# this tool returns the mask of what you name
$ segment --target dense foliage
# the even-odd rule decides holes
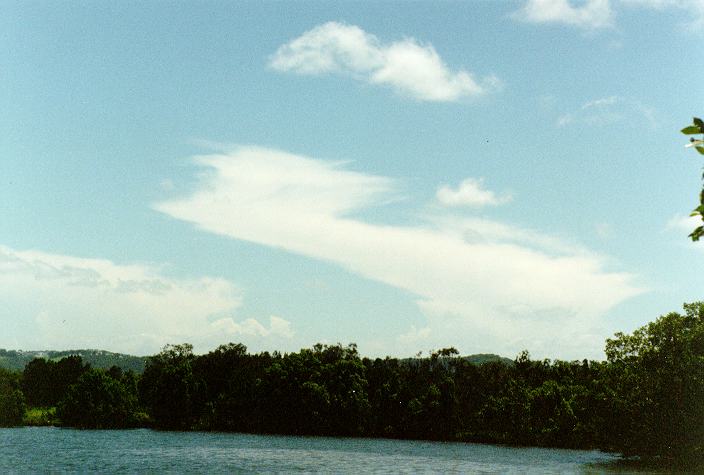
[[[319,345],[290,354],[270,353],[249,354],[242,344],[226,344],[205,355],[195,355],[190,344],[170,345],[148,360],[142,376],[130,371],[93,369],[74,356],[55,362],[38,359],[27,364],[23,374],[0,371],[0,425],[19,425],[26,397],[29,406],[57,406],[56,415],[63,425],[84,428],[118,428],[146,424],[162,430],[214,430],[288,434],[381,437],[468,441],[577,448],[597,448],[664,461],[702,459],[704,446],[704,303],[685,304],[684,313],[670,313],[630,334],[618,333],[606,343],[607,361],[535,361],[525,351],[508,363],[492,356],[480,365],[460,356],[450,347],[433,353],[428,358],[361,358],[355,345]]]
[[[80,428],[108,429],[133,427],[137,425],[138,419],[138,410],[136,390],[136,379],[133,373],[125,374],[118,368],[109,372],[99,369],[90,369],[83,373],[74,384],[70,386],[67,392],[59,403],[57,410],[57,415],[64,425]]]
[[[615,393],[615,404],[623,415],[615,420],[620,424],[611,445],[620,452],[670,458],[681,458],[687,456],[704,457],[704,302],[684,305],[685,315],[672,312],[637,330],[631,335],[617,334],[614,339],[607,340],[606,350]]]
[[[28,405],[38,407],[56,406],[59,401],[65,396],[70,386],[76,383],[82,374],[89,369],[89,365],[84,365],[81,358],[77,356],[69,356],[56,362],[43,359],[35,359],[29,362],[25,367],[22,380],[22,389],[26,397]]]
[[[20,388],[20,374],[8,371],[0,368],[0,427],[7,427],[18,426],[22,424],[25,409],[24,396]]]

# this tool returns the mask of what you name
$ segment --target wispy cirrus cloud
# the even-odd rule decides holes
[[[436,199],[441,205],[451,207],[472,207],[476,208],[488,206],[495,206],[511,202],[512,198],[509,194],[498,195],[494,192],[485,188],[483,179],[471,178],[466,178],[456,188],[446,185],[439,187],[436,193]]]
[[[573,124],[578,124],[594,126],[607,126],[615,123],[627,121],[634,124],[645,124],[651,128],[655,128],[657,124],[656,114],[655,110],[639,101],[614,95],[585,102],[578,110],[561,115],[556,122],[559,127],[564,127]]]
[[[398,339],[400,343],[435,337],[439,344],[452,344],[471,351],[479,348],[510,352],[526,348],[558,351],[562,356],[584,354],[587,338],[593,355],[600,351],[604,336],[601,317],[607,309],[643,291],[633,283],[633,274],[605,270],[606,258],[562,244],[555,238],[491,220],[473,221],[447,214],[437,219],[430,217],[408,226],[372,224],[350,215],[378,202],[385,202],[398,186],[392,179],[350,171],[342,165],[261,147],[241,147],[195,158],[196,164],[208,170],[191,195],[155,204],[156,209],[168,215],[193,224],[204,231],[272,247],[336,264],[356,274],[413,293],[429,324]],[[403,350],[415,352],[416,346]]]
[[[96,348],[140,354],[154,353],[166,343],[192,342],[198,351],[206,351],[231,340],[256,342],[264,338],[288,338],[292,336],[290,325],[280,317],[271,317],[268,329],[252,318],[239,322],[232,316],[241,304],[241,291],[226,279],[206,277],[186,279],[166,276],[162,268],[140,264],[117,264],[109,260],[78,257],[28,250],[16,250],[0,245],[0,299],[3,303],[0,313],[0,322],[4,322],[0,347],[32,349]]]
[[[312,29],[280,47],[270,59],[269,66],[278,71],[309,75],[319,75],[331,73],[343,74],[367,83],[392,87],[397,93],[423,101],[448,102],[483,94],[496,88],[500,81],[492,75],[480,80],[466,70],[451,71],[436,51],[432,45],[420,43],[412,38],[386,44],[382,43],[377,37],[356,26],[329,21]]]

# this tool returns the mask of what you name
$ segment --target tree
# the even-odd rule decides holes
[[[687,135],[695,135],[704,134],[704,121],[695,117],[692,124],[682,129],[681,132]],[[690,143],[686,147],[692,147],[700,153],[704,155],[704,137],[700,138],[690,137]],[[704,186],[700,193],[700,205],[692,211],[691,216],[699,216],[704,224]],[[700,225],[688,236],[694,241],[698,241],[704,234],[704,225]],[[702,177],[704,181],[704,173]]]
[[[198,420],[201,407],[199,396],[199,389],[201,385],[194,374],[193,365],[195,358],[192,345],[188,344],[170,345],[165,346],[160,353],[148,359],[145,370],[139,384],[140,401],[145,405],[156,427],[164,429],[185,430],[193,428]]]
[[[122,380],[114,378],[104,370],[92,369],[84,373],[74,385],[70,386],[65,396],[59,403],[57,409],[57,414],[63,425],[72,427],[94,429],[111,429],[131,427],[135,425],[136,421],[135,413],[137,406],[137,397],[133,386],[124,384]]]
[[[55,406],[64,396],[70,385],[74,384],[83,373],[89,369],[90,365],[84,365],[80,356],[73,355],[61,359],[57,362],[41,358],[37,358],[29,362],[25,367],[22,380],[22,389],[27,399],[28,405],[34,407],[44,407]]]
[[[0,427],[21,426],[25,408],[24,403],[24,397],[19,387],[19,374],[0,368]]]
[[[613,339],[606,340],[606,355],[614,373],[615,397],[614,403],[622,415],[611,429],[612,438],[610,442],[613,448],[625,454],[677,460],[683,460],[704,455],[704,301],[684,305],[684,315],[672,312],[636,330],[630,335],[617,333]]]

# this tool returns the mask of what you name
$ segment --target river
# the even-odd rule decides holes
[[[222,433],[187,432],[161,432],[144,429],[112,431],[87,431],[46,427],[0,429],[0,473],[46,472],[157,473],[227,473],[278,472],[385,473],[544,474],[628,472],[614,466],[615,456],[596,451],[520,448],[475,444],[375,439],[275,436]]]

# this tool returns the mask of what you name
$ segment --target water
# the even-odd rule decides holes
[[[0,430],[0,473],[49,472],[208,473],[294,472],[364,473],[459,473],[494,474],[606,473],[616,469],[608,465],[617,458],[597,451],[588,451],[501,447],[492,445],[373,439],[357,439],[314,437],[296,437],[194,432],[160,432],[143,429],[119,431],[83,431],[67,429],[30,427]]]

